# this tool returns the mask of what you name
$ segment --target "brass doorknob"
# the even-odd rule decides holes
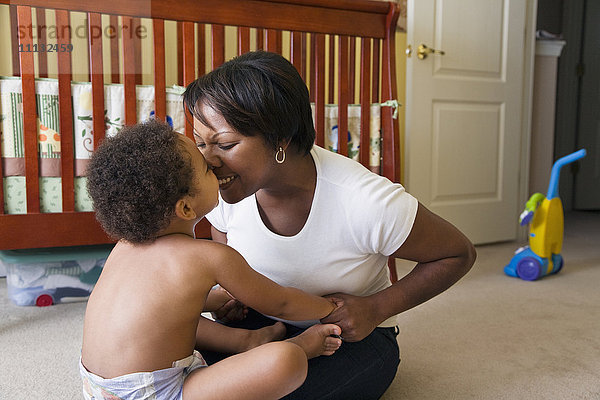
[[[446,53],[442,50],[438,50],[427,47],[425,44],[421,44],[418,46],[417,53],[417,57],[422,60],[426,58],[430,54],[436,54],[443,55]]]

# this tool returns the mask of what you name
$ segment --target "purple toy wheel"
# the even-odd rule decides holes
[[[541,266],[539,262],[535,259],[530,257],[526,257],[518,262],[517,267],[517,273],[520,278],[524,280],[531,281],[537,280],[541,275]]]

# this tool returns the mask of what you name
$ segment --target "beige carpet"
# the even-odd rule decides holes
[[[502,269],[520,243],[508,243],[478,247],[478,260],[472,271],[448,292],[402,315],[402,332],[399,338],[402,360],[397,377],[383,399],[432,399],[600,399],[600,212],[580,213],[568,213],[565,229],[566,235],[563,251],[565,265],[560,274],[534,282],[527,282],[504,276]],[[43,308],[13,306],[7,298],[5,279],[0,279],[0,400],[41,399],[81,399],[77,365],[85,303],[72,303]],[[408,271],[411,265],[399,265],[400,275]]]

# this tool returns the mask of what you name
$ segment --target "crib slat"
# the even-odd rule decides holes
[[[348,54],[349,40],[348,36],[340,36],[339,39],[338,76],[338,153],[343,155],[348,156],[348,99],[349,101],[348,82],[349,79],[348,74],[349,69],[348,64]]]
[[[279,55],[283,54],[283,33],[281,30],[277,30],[276,33],[276,50]]]
[[[123,40],[122,50],[123,54],[124,89],[124,100],[125,106],[124,110],[125,124],[128,125],[132,125],[137,122],[136,107],[136,64],[134,42],[133,40]],[[132,32],[135,25],[134,19],[129,17],[123,17],[123,28],[128,27]]]
[[[329,62],[328,63],[328,104],[335,104],[335,64],[335,35],[329,35],[328,42],[329,46],[328,57]]]
[[[198,61],[198,65],[197,76],[203,76],[206,72],[206,57],[205,53],[206,43],[206,28],[205,24],[197,24],[197,41]]]
[[[69,53],[63,51],[57,53],[58,61],[59,118],[59,122],[61,139],[61,167],[62,189],[62,208],[63,212],[74,212],[74,160],[73,137],[73,122],[72,118],[73,114],[71,94],[71,58]],[[69,19],[68,12],[64,10],[59,10],[55,11],[57,30],[57,44],[59,49],[68,47],[66,46],[71,43],[65,27],[69,25]]]
[[[110,15],[109,19],[109,23],[111,28],[109,39],[110,47],[110,63],[111,83],[120,83],[119,60],[119,41],[117,33],[118,31],[118,16],[114,15]]]
[[[246,27],[238,27],[238,55],[241,55],[248,52],[250,49],[250,28]]]
[[[312,58],[317,62],[313,62],[315,72],[314,74],[315,78],[313,87],[315,107],[315,119],[316,141],[317,145],[324,146],[325,116],[325,64],[325,34],[317,34],[315,35],[311,35],[311,42],[314,42],[314,53],[316,57]]]
[[[265,41],[264,48],[267,51],[276,53],[281,54],[282,50],[282,32],[272,29],[264,30],[264,37]]]
[[[154,50],[154,76],[155,98],[155,117],[162,121],[166,121],[166,95],[165,90],[166,85],[165,64],[165,48],[164,25],[164,20],[160,19],[153,19],[153,26]]]
[[[390,10],[386,18],[386,26],[388,30],[383,41],[382,56],[382,90],[381,97],[383,101],[397,99],[397,87],[395,71],[395,33],[396,23],[400,13],[399,6],[390,4]],[[394,182],[400,182],[401,177],[400,162],[399,131],[397,119],[392,119],[393,111],[392,107],[384,107],[381,111],[381,120],[384,146],[382,146],[383,159],[382,174]]]
[[[195,79],[194,66],[195,68],[194,47],[194,24],[190,22],[183,22],[183,38],[182,36],[183,43],[183,85],[186,86],[190,83]]]
[[[302,33],[298,32],[291,32],[290,39],[290,61],[294,66],[297,70],[301,77],[304,79],[302,68]]]
[[[225,38],[225,30],[223,25],[216,25],[212,24],[212,42],[211,46],[212,50],[212,70],[224,63],[225,55],[224,56]]]
[[[310,50],[309,65],[309,69],[308,74],[310,74],[309,85],[310,101],[314,103],[315,101],[315,95],[316,89],[315,91],[316,69],[315,65],[316,55],[316,34],[310,34]]]
[[[276,31],[271,29],[268,29],[264,31],[265,44],[264,47],[266,51],[273,52],[277,52],[277,48]]]
[[[308,33],[304,32],[300,35],[302,36],[301,46],[302,50],[301,51],[301,76],[306,82],[307,76],[307,70],[306,72],[307,66],[307,34]]]
[[[183,85],[183,45],[182,41],[183,33],[183,26],[181,21],[177,21],[177,85]]]
[[[371,61],[371,40],[367,38],[361,38],[360,74],[360,97],[361,111],[360,134],[359,159],[361,164],[369,169],[370,159],[370,112],[371,98],[370,94],[371,84],[371,73],[370,69]]]
[[[19,35],[16,30],[18,29],[17,6],[11,5],[9,6],[10,20],[11,38],[12,58],[12,68],[13,76],[20,76],[20,68],[18,47],[19,43]]]
[[[355,102],[355,84],[356,66],[355,68],[356,62],[356,37],[350,37],[349,60],[349,103],[354,104]]]
[[[44,8],[36,7],[36,25],[39,27],[44,27],[44,29],[40,29],[36,34],[41,33],[37,38],[38,50],[38,76],[41,78],[48,78],[48,59],[46,51],[47,39],[46,14]]]
[[[133,46],[133,51],[135,63],[134,73],[135,79],[135,85],[142,85],[142,64],[141,41],[141,36],[140,32],[141,24],[141,18],[132,18],[131,30],[128,34],[130,35]]]
[[[194,45],[194,24],[190,22],[183,22],[183,73],[184,87],[194,81],[195,77],[195,68]],[[192,119],[189,114],[186,114],[185,133],[190,139],[194,140],[193,131]]]
[[[88,13],[88,28],[90,63],[90,76],[92,87],[92,115],[93,129],[94,149],[97,148],[105,136],[104,98],[103,66],[102,63],[102,38],[97,36],[91,29],[101,29],[101,15],[97,13]]]
[[[257,50],[261,50],[264,49],[264,30],[260,28],[257,28],[256,31],[256,48]]]
[[[380,87],[379,78],[380,44],[380,39],[375,39],[375,37],[372,41],[372,91],[371,93],[372,103],[379,103],[379,85]],[[381,161],[380,164],[377,168],[376,173],[381,174]],[[383,146],[383,142],[380,142],[380,151]],[[382,128],[381,121],[381,112],[380,115],[380,125]],[[382,131],[380,127],[380,136]]]
[[[27,213],[40,213],[39,185],[38,142],[36,102],[35,91],[35,76],[33,52],[23,51],[19,53],[22,91],[23,127],[25,158],[26,188]],[[23,6],[17,6],[17,12],[18,22],[19,26],[31,26],[32,22],[31,7]],[[33,40],[31,36],[31,31],[19,36],[19,44],[25,49],[33,48]]]
[[[379,103],[379,71],[380,49],[380,43],[379,39],[373,39],[373,52],[372,59],[373,65],[372,69],[373,73],[372,99],[373,103]]]

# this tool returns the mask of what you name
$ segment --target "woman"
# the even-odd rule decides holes
[[[313,145],[315,136],[308,91],[297,71],[285,58],[273,53],[258,51],[239,56],[190,84],[184,95],[184,103],[193,116],[196,143],[219,180],[221,204],[206,217],[212,225],[213,239],[227,244],[239,251],[253,268],[282,285],[298,287],[310,293],[333,297],[338,308],[320,322],[338,324],[342,329],[343,344],[334,356],[311,359],[306,382],[287,398],[294,399],[375,399],[382,395],[395,377],[399,360],[396,315],[424,302],[448,288],[468,272],[475,260],[475,250],[470,241],[451,224],[429,211],[399,185],[369,171],[356,162]],[[415,269],[392,285],[389,280],[386,261],[389,256],[416,261]],[[243,320],[230,326],[253,328],[274,324],[272,320],[251,311]],[[287,335],[294,335],[300,328],[287,324]]]

